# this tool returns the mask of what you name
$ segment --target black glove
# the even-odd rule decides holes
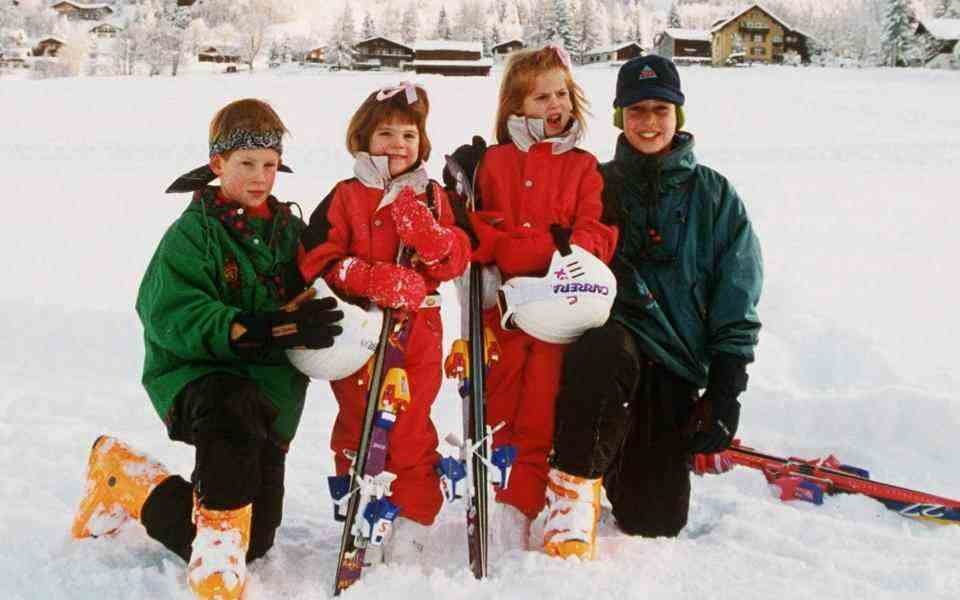
[[[692,434],[690,449],[692,453],[713,453],[727,449],[735,437],[739,422],[740,411],[739,394],[746,389],[747,381],[746,364],[742,359],[726,354],[717,354],[711,362],[708,386],[695,407],[686,430]]]
[[[342,328],[335,324],[343,318],[343,312],[335,309],[338,301],[333,296],[320,299],[313,299],[302,303],[298,308],[291,310],[284,309],[263,313],[241,313],[234,319],[234,325],[242,326],[243,332],[231,342],[238,351],[272,348],[291,348],[298,347],[315,349],[326,348],[333,345],[333,338],[342,332]]]
[[[468,180],[468,184],[473,181],[476,168],[487,148],[486,141],[480,136],[473,136],[472,143],[459,146],[450,156],[461,166]],[[443,168],[443,180],[445,187],[452,190],[456,190],[457,183],[455,178],[446,166]]]

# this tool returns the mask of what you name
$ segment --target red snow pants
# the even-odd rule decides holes
[[[511,443],[518,451],[507,488],[498,491],[496,501],[514,506],[530,518],[535,518],[544,507],[549,455],[552,447],[554,429],[555,405],[564,353],[568,345],[552,344],[538,340],[519,330],[505,330],[500,327],[498,310],[494,309],[485,313],[485,323],[494,333],[500,348],[500,360],[490,368],[487,378],[487,423],[492,426],[504,421],[506,426],[494,435],[494,447]]]
[[[409,406],[400,413],[390,434],[386,469],[398,476],[391,486],[391,501],[399,507],[401,516],[428,526],[432,524],[442,505],[442,498],[438,476],[434,469],[441,457],[437,451],[438,435],[430,416],[431,407],[440,389],[442,373],[442,329],[439,307],[421,309],[415,314],[405,353],[405,366],[410,387],[411,401]],[[335,454],[335,466],[338,475],[347,475],[351,462],[344,451],[355,452],[359,444],[368,388],[364,366],[360,371],[343,379],[330,382],[339,406],[339,412],[333,427],[331,447]]]

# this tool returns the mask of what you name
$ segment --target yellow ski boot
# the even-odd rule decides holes
[[[589,479],[568,474],[559,470],[551,468],[548,475],[547,501],[548,515],[544,525],[544,547],[547,554],[564,558],[574,556],[584,559],[592,560],[596,558],[597,550],[596,537],[600,514],[600,502],[602,478]]]
[[[218,511],[204,508],[197,501],[194,511],[194,515],[197,531],[192,547],[191,559],[187,569],[188,583],[196,598],[203,600],[236,600],[241,598],[246,581],[246,556],[249,545],[252,514],[252,503],[238,509]]]
[[[131,518],[139,520],[142,507],[152,490],[170,475],[162,464],[135,450],[113,437],[101,436],[94,443],[88,462],[86,491],[74,520],[71,533],[74,538],[98,537],[115,533],[125,521]]]

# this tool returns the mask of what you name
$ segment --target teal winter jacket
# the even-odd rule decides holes
[[[621,228],[620,241],[611,266],[618,279],[618,293],[612,316],[633,331],[642,352],[671,371],[702,388],[706,386],[711,359],[721,352],[751,363],[761,324],[756,309],[763,283],[761,248],[739,195],[722,175],[696,162],[693,135],[681,131],[674,139],[672,152],[663,156],[644,156],[635,151],[621,134],[613,161],[601,165],[606,185],[605,198],[608,211],[613,210]]]

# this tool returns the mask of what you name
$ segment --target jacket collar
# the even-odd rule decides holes
[[[507,128],[512,141],[521,151],[526,152],[534,145],[540,143],[552,143],[552,154],[557,155],[562,154],[576,147],[582,134],[582,129],[578,120],[572,119],[571,124],[565,132],[557,137],[547,138],[545,131],[545,120],[538,118],[531,118],[512,114],[508,119]]]
[[[641,154],[634,149],[627,140],[625,135],[621,134],[618,139],[614,158],[614,162],[620,167],[628,178],[639,177],[643,178],[654,176],[659,180],[659,189],[664,190],[669,190],[679,186],[689,178],[698,164],[693,150],[695,144],[693,135],[687,132],[678,132],[673,139],[671,151],[665,155],[651,156]]]
[[[384,190],[384,194],[377,209],[379,210],[391,204],[401,190],[406,187],[412,187],[416,195],[424,194],[430,181],[422,161],[418,163],[408,171],[392,178],[389,172],[389,159],[385,156],[373,156],[365,152],[358,152],[355,156],[354,173],[358,180],[367,187]]]

